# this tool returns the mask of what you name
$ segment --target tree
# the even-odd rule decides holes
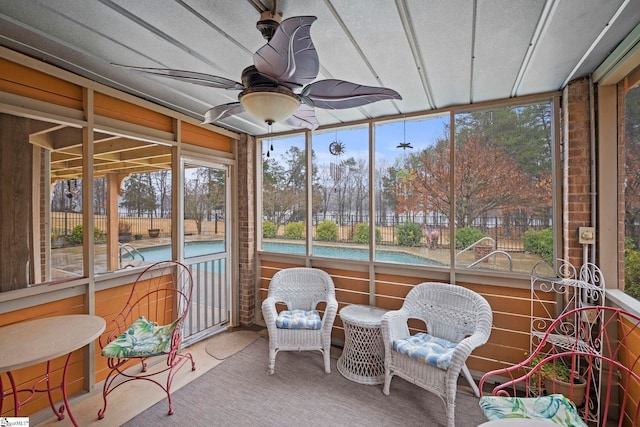
[[[145,213],[152,214],[155,210],[157,206],[156,196],[150,173],[131,174],[125,181],[121,199],[120,206],[126,208],[129,213],[132,213],[140,217]]]
[[[640,221],[640,187],[640,88],[637,87],[628,91],[625,97],[625,120],[624,124],[625,152],[625,195],[624,199],[625,203],[625,227],[633,236],[636,245],[640,239],[636,224]]]
[[[202,234],[202,225],[204,220],[211,217],[211,213],[224,208],[225,196],[225,178],[223,170],[205,167],[198,167],[189,174],[189,178],[185,180],[185,196],[184,200],[185,218],[195,220],[198,235]]]
[[[469,225],[476,219],[494,210],[524,203],[529,191],[530,179],[500,147],[477,138],[471,138],[470,140],[459,142],[456,151],[454,175],[455,191],[455,222],[458,227]],[[452,200],[449,189],[450,163],[449,142],[441,139],[433,149],[425,149],[420,156],[421,167],[416,170],[415,178],[410,179],[411,193],[413,197],[426,201],[428,207],[444,214],[450,218]]]
[[[263,212],[266,219],[278,224],[284,224],[291,221],[301,221],[305,219],[305,190],[306,184],[305,161],[305,152],[294,145],[284,153],[279,160],[272,157],[263,160]]]
[[[153,184],[157,191],[158,195],[158,205],[159,211],[158,216],[161,218],[170,217],[171,207],[171,170],[160,170],[151,173],[153,180]]]

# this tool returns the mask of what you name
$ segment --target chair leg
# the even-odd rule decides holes
[[[392,377],[389,370],[386,370],[385,372],[385,376],[383,390],[383,394],[388,395],[390,394],[390,385]]]
[[[447,423],[447,427],[456,427],[455,424],[455,403],[446,403]]]
[[[324,361],[325,369],[325,373],[329,374],[330,372],[331,374],[330,354],[330,348],[325,348],[323,352]]]
[[[275,371],[275,362],[276,354],[275,350],[270,347],[269,350],[269,361],[267,373],[270,375],[273,375]]]
[[[468,382],[473,391],[475,396],[479,398],[480,397],[480,393],[478,387],[472,377],[469,370],[466,365],[463,365],[462,370],[463,375]]]
[[[107,408],[107,396],[111,391],[110,387],[113,382],[118,375],[119,372],[115,369],[111,369],[104,381],[103,386],[103,408],[98,411],[98,419],[103,419]]]
[[[171,396],[171,388],[173,379],[175,375],[186,362],[190,360],[192,371],[195,370],[195,361],[190,353],[180,354],[176,354],[176,359],[171,362],[171,367],[168,374],[165,391],[166,390],[169,407],[168,415],[172,415],[174,412]],[[158,384],[162,389],[162,387],[158,382]]]

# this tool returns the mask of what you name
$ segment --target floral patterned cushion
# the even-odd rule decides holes
[[[457,344],[444,339],[432,336],[426,333],[418,333],[403,339],[393,341],[392,346],[393,350],[411,357],[415,359],[444,370],[448,369],[451,359],[452,354]]]
[[[564,426],[573,427],[589,427],[580,419],[575,406],[571,401],[561,394],[553,394],[546,396],[527,398],[495,396],[485,396],[481,398],[479,403],[482,410],[487,419],[492,420],[507,418],[520,418],[545,419]]]
[[[283,329],[305,329],[316,330],[321,329],[322,323],[318,310],[303,311],[305,310],[286,310],[281,312],[280,312],[276,320],[276,327]]]
[[[126,332],[122,334],[105,346],[102,352],[103,356],[111,358],[118,358],[141,357],[157,355],[166,353],[170,350],[171,342],[171,337],[178,320],[168,325],[159,326],[154,322],[149,321],[144,317],[140,317],[130,326]]]

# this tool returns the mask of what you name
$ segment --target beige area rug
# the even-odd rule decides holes
[[[224,360],[241,350],[262,336],[263,336],[263,332],[250,330],[237,330],[235,331],[229,331],[221,333],[209,339],[205,349],[208,354],[219,360]]]
[[[194,427],[272,427],[293,426],[316,427],[338,426],[361,427],[446,427],[446,417],[444,406],[438,397],[400,378],[394,378],[391,384],[391,393],[387,396],[382,393],[382,385],[363,385],[348,380],[337,371],[335,359],[331,359],[332,373],[324,373],[323,358],[319,352],[304,351],[300,352],[284,351],[277,354],[275,375],[267,375],[268,355],[268,339],[260,338],[172,394],[175,414],[168,416],[166,398],[125,423],[123,427],[152,427],[174,425]],[[478,426],[486,420],[478,404],[478,399],[460,386],[456,400],[456,427]]]

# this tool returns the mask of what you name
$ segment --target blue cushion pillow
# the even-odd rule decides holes
[[[393,350],[406,355],[412,358],[426,363],[444,370],[448,369],[451,359],[452,354],[456,346],[456,343],[424,333],[417,333],[417,334],[398,340],[394,340],[392,344]]]
[[[283,329],[305,329],[316,330],[321,329],[322,323],[318,310],[311,310],[307,311],[303,310],[286,310],[281,312],[280,312],[276,320],[276,327]]]

